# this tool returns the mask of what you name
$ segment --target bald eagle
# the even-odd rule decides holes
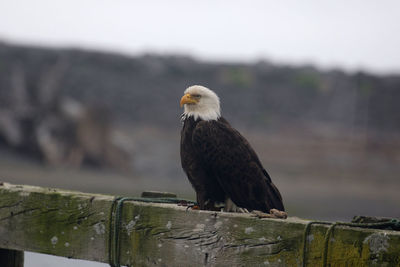
[[[183,127],[181,133],[181,142],[180,146],[181,162],[183,169],[196,192],[198,202],[200,209],[209,210],[219,210],[223,205],[225,211],[241,212],[246,211],[260,211],[268,214],[273,208],[284,212],[284,207],[280,193],[263,167],[257,155],[246,139],[221,116],[219,97],[211,90],[203,86],[195,85],[186,89],[179,105],[184,106],[184,111],[182,115]]]

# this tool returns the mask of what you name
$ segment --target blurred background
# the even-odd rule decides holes
[[[13,183],[55,187],[90,192],[136,196],[147,190],[172,191],[180,197],[195,199],[195,195],[180,166],[179,145],[181,127],[179,101],[185,88],[194,84],[201,84],[214,90],[221,98],[223,116],[249,140],[283,196],[289,215],[315,219],[348,221],[355,215],[400,217],[400,103],[400,26],[398,22],[400,6],[399,1],[337,1],[328,3],[315,0],[278,3],[274,1],[145,1],[37,1],[1,1],[0,9],[0,180]],[[27,254],[26,266],[55,266],[50,257]],[[80,262],[81,266],[102,266],[98,264]],[[61,259],[54,259],[58,266],[63,266]],[[66,260],[65,266],[70,266],[72,260]]]

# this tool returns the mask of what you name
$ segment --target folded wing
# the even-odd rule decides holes
[[[195,149],[202,161],[202,164],[217,177],[219,183],[225,192],[237,206],[251,210],[258,210],[266,212],[273,208],[283,211],[284,209],[280,193],[271,180],[270,176],[264,168],[255,152],[247,141],[238,131],[234,129],[222,118],[217,121],[203,121],[198,123],[193,133],[192,139]]]

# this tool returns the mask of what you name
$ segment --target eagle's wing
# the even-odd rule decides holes
[[[273,208],[283,211],[284,209],[281,196],[278,190],[272,182],[270,177],[262,165],[253,149],[244,137],[237,131],[230,126],[223,118],[222,121],[203,121],[198,123],[193,133],[192,139],[196,152],[201,159],[206,168],[215,174],[221,186],[225,192],[237,206],[251,210],[258,210],[266,212]]]

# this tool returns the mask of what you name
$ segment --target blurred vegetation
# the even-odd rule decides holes
[[[310,66],[294,67],[275,65],[263,61],[253,64],[234,64],[200,62],[188,57],[147,55],[135,57],[67,49],[60,50],[32,47],[14,46],[4,44],[0,46],[0,103],[3,107],[9,105],[10,86],[14,68],[19,67],[26,75],[26,82],[32,94],[46,71],[62,59],[66,67],[60,82],[60,94],[67,96],[86,104],[103,104],[113,111],[118,120],[138,124],[152,122],[165,127],[176,128],[180,110],[178,101],[184,89],[193,84],[200,84],[213,88],[221,98],[224,114],[235,124],[267,129],[275,129],[277,123],[306,122],[319,122],[330,123],[344,127],[360,128],[368,133],[385,132],[396,132],[400,130],[400,104],[400,76],[378,76],[361,72],[351,74],[336,70],[322,72]],[[260,114],[265,114],[269,117],[260,121]]]

